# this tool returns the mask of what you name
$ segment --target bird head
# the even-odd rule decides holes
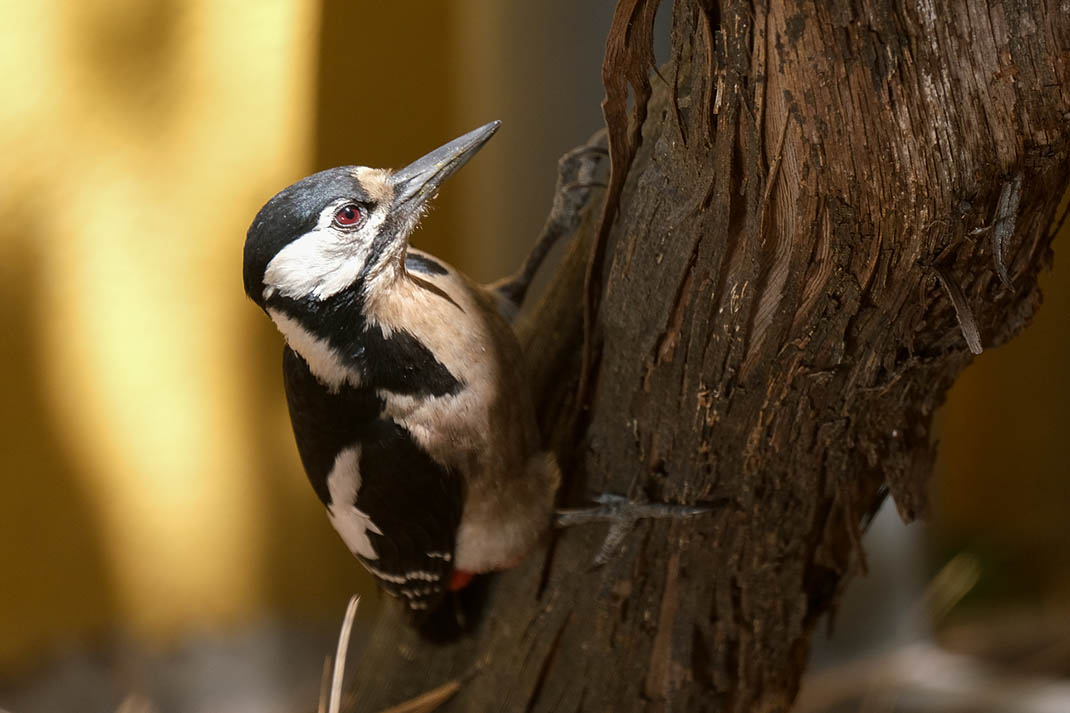
[[[442,182],[466,163],[494,134],[501,123],[496,120],[455,139],[396,172],[353,165],[333,168],[308,176],[280,191],[261,208],[247,233],[244,251],[244,282],[247,295],[263,309],[273,296],[302,300],[322,301],[360,282],[367,283],[402,266],[408,238]]]

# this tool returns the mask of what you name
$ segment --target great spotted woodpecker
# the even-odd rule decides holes
[[[585,199],[584,182],[558,187],[553,224],[516,278],[484,288],[433,256],[410,248],[407,240],[441,183],[470,159],[499,128],[494,121],[448,143],[396,172],[349,165],[316,173],[282,190],[262,207],[248,231],[244,251],[244,282],[247,295],[266,312],[284,336],[283,374],[292,425],[303,466],[339,535],[385,590],[397,597],[417,617],[431,610],[446,591],[464,586],[472,575],[516,565],[554,523],[554,500],[561,476],[555,459],[541,444],[521,352],[510,322],[550,241],[566,229],[567,197]],[[632,505],[612,497],[600,509],[560,512],[556,522],[565,525],[606,519],[626,524],[640,517],[694,514],[702,509]],[[617,543],[626,527],[617,525],[606,542]]]

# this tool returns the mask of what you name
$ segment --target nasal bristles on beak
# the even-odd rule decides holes
[[[462,166],[490,139],[500,126],[501,121],[493,121],[470,132],[438,148],[391,175],[391,183],[394,195],[393,206],[395,211],[404,210],[412,214],[417,213],[426,201],[433,196],[442,182]]]

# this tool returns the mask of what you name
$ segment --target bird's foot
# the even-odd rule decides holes
[[[637,521],[644,519],[656,519],[689,517],[710,512],[714,508],[698,506],[634,502],[623,496],[611,494],[600,494],[593,499],[600,504],[592,508],[560,509],[555,512],[555,526],[560,528],[586,524],[608,522],[610,527],[602,546],[592,563],[594,567],[602,566],[610,560]]]
[[[596,133],[584,144],[573,149],[561,156],[558,162],[558,175],[553,202],[543,232],[561,236],[572,232],[578,227],[584,207],[589,200],[592,188],[605,186],[605,182],[597,178],[599,169],[608,155],[606,133],[604,129]]]
[[[604,128],[592,136],[586,143],[567,152],[558,160],[558,174],[552,206],[537,240],[520,271],[490,286],[494,290],[516,308],[521,306],[535,274],[552,247],[561,238],[575,231],[580,223],[584,208],[590,199],[592,189],[606,185],[598,176],[600,168],[608,156],[607,134]]]

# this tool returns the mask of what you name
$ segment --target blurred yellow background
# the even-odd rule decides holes
[[[314,170],[347,163],[397,167],[490,118],[503,118],[506,127],[484,153],[446,187],[415,241],[485,280],[514,267],[539,228],[550,199],[557,155],[586,139],[599,123],[599,59],[611,1],[574,9],[560,1],[523,9],[485,0],[450,3],[240,2],[111,0],[78,4],[47,0],[0,7],[0,166],[0,291],[4,331],[0,532],[0,680],[22,674],[69,642],[127,639],[167,644],[190,632],[234,629],[268,617],[337,617],[350,593],[374,588],[330,528],[299,467],[280,388],[280,337],[242,293],[241,258],[245,230],[258,209],[274,192]],[[554,13],[572,13],[558,37],[533,37],[529,30]],[[572,61],[588,68],[563,80],[552,73]]]
[[[273,572],[281,553],[267,551],[268,543],[293,539],[319,554],[308,570],[335,564],[331,539],[318,531],[303,482],[282,474],[294,462],[287,449],[259,450],[289,437],[281,405],[260,389],[257,320],[238,287],[242,235],[258,203],[307,167],[314,143],[317,7],[308,3],[112,2],[78,4],[50,2],[6,4],[0,46],[5,87],[0,105],[0,150],[8,167],[1,207],[5,330],[4,493],[2,501],[0,663],[42,652],[52,640],[118,629],[135,636],[168,636],[192,624],[212,628],[248,617],[285,593],[267,594],[270,581],[287,583]],[[324,576],[309,576],[312,598],[336,589]]]
[[[481,279],[497,277],[516,264],[540,226],[553,184],[556,155],[584,140],[599,122],[599,64],[612,2],[515,4],[476,0],[448,3],[242,2],[109,0],[91,3],[6,3],[0,10],[0,307],[3,324],[0,507],[0,679],[20,675],[70,641],[136,640],[164,644],[192,631],[234,629],[267,617],[336,618],[350,592],[373,587],[330,528],[296,460],[279,379],[280,338],[241,290],[241,252],[245,229],[261,204],[280,188],[315,170],[348,162],[397,167],[490,118],[505,120],[500,136],[448,186],[415,241]],[[1028,566],[1019,583],[1070,602],[1070,487],[1064,442],[1068,434],[1070,270],[1059,264],[1037,322],[1019,341],[979,358],[963,377],[943,415],[936,529],[950,546],[989,546]]]

